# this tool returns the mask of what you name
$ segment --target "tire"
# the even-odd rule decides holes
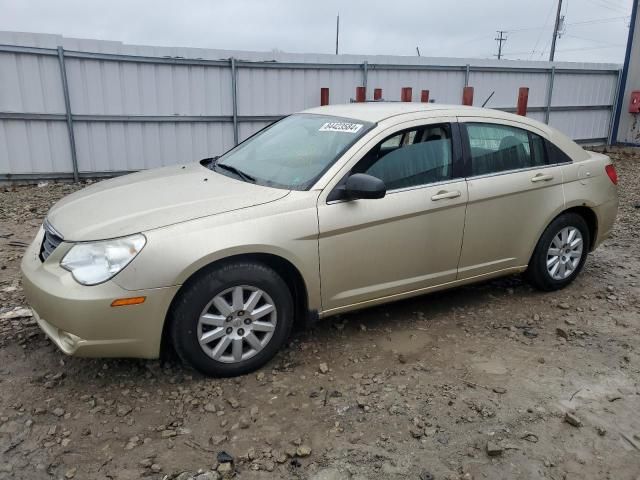
[[[545,230],[537,244],[525,275],[531,284],[536,288],[543,291],[553,291],[561,289],[568,285],[575,279],[582,269],[589,251],[591,242],[589,229],[583,217],[575,213],[568,212],[562,214],[555,218]],[[571,248],[578,238],[578,232],[581,237],[581,249],[578,257],[577,247]],[[550,270],[557,265],[554,275]],[[564,246],[569,249],[567,254],[567,249],[555,247]],[[567,236],[563,238],[563,232],[567,232]],[[547,261],[551,262],[550,267],[547,266]],[[566,242],[569,238],[573,238],[570,242]],[[563,266],[565,270],[561,273]]]
[[[294,312],[292,296],[287,284],[276,272],[263,264],[255,262],[239,262],[226,264],[214,269],[206,270],[188,282],[172,307],[170,335],[175,350],[181,360],[207,376],[228,377],[242,375],[258,369],[274,357],[287,340],[293,324]],[[239,339],[241,347],[237,347]]]

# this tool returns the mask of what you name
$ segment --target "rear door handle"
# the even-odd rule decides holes
[[[431,197],[431,201],[436,201],[446,199],[451,199],[456,198],[461,196],[461,192],[457,190],[455,191],[440,191],[436,194]]]
[[[531,182],[549,181],[554,179],[553,175],[539,173],[532,178],[531,177]]]

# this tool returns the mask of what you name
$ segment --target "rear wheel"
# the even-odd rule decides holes
[[[201,274],[188,284],[173,308],[172,315],[171,334],[174,347],[181,359],[206,375],[224,377],[240,375],[250,372],[262,366],[272,358],[287,340],[293,323],[293,301],[287,285],[275,271],[260,263],[244,262],[225,265]]]
[[[575,213],[564,213],[554,219],[544,232],[535,249],[526,273],[527,278],[536,288],[547,291],[557,290],[563,288],[573,281],[582,269],[588,253],[591,241],[588,227],[583,217]]]

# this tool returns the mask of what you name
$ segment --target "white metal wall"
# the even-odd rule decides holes
[[[321,87],[330,88],[330,103],[346,103],[355,97],[355,86],[367,85],[367,97],[371,100],[374,88],[383,88],[383,99],[399,101],[401,87],[413,87],[413,101],[419,101],[421,89],[430,89],[430,98],[439,103],[460,104],[464,85],[475,87],[474,105],[480,105],[494,92],[486,107],[514,110],[519,86],[529,86],[529,116],[546,121],[576,139],[598,141],[607,139],[618,80],[618,65],[450,59],[445,58],[267,53],[126,45],[118,42],[72,39],[52,35],[0,32],[0,179],[40,176],[69,176],[73,171],[72,151],[67,121],[71,120],[78,171],[84,174],[137,170],[193,160],[222,153],[235,144],[284,114],[319,105]],[[62,46],[71,112],[67,112],[57,46]],[[231,57],[235,59],[235,107],[234,101]],[[549,100],[549,86],[553,85],[553,95]]]

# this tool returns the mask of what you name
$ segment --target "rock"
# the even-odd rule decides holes
[[[239,421],[238,419],[239,427],[242,429],[248,429],[250,425],[250,423],[248,419],[244,416],[240,416]]]
[[[566,423],[567,423],[575,427],[581,427],[582,423],[580,419],[574,414],[570,412],[567,412],[564,419]]]
[[[239,401],[233,397],[230,397],[226,399],[229,404],[233,409],[237,409],[240,405]]]
[[[153,463],[153,459],[151,458],[147,458],[142,460],[139,462],[139,465],[145,468],[150,468]]]
[[[260,382],[264,381],[265,377],[265,374],[262,372],[258,372],[256,375],[256,379],[259,383]]]
[[[166,429],[168,430],[163,430],[161,433],[161,438],[165,439],[169,438],[174,437],[177,435],[177,432],[173,430],[170,430]]]
[[[329,370],[329,368],[327,364],[323,362],[319,364],[319,370],[322,374],[326,374]]]
[[[564,302],[558,304],[558,308],[565,310],[569,310],[571,307],[568,303]]]
[[[404,354],[400,353],[397,357],[398,358],[398,362],[402,364],[406,364],[407,362],[407,358]]]
[[[599,436],[605,436],[607,432],[605,428],[600,426],[596,427],[596,429]]]
[[[505,394],[507,390],[505,388],[501,387],[495,387],[492,389],[494,393],[501,394]]]
[[[13,467],[11,464],[7,463],[0,463],[0,473],[10,473],[13,471]]]
[[[215,445],[219,445],[228,440],[228,437],[225,435],[215,435],[211,437],[210,436],[209,443]]]
[[[215,413],[217,409],[216,408],[215,404],[210,402],[210,403],[205,404],[204,409],[207,412],[211,413]]]
[[[70,469],[65,472],[65,478],[67,479],[71,479],[75,477],[77,470],[75,467]]]
[[[250,418],[254,421],[256,421],[258,419],[259,413],[259,409],[257,406],[253,406],[250,410]]]
[[[65,412],[66,411],[62,408],[58,407],[59,408],[55,408],[52,412],[54,416],[60,417],[64,416]]]
[[[131,406],[122,404],[120,404],[117,408],[116,415],[120,417],[123,417],[127,415],[133,410]]]
[[[223,477],[221,478],[230,478],[233,476],[234,472],[234,468],[233,463],[229,462],[224,462],[226,463],[220,463],[217,468],[217,472]]]
[[[296,450],[296,455],[299,457],[306,457],[312,454],[312,450],[309,446],[305,445],[300,445]]]
[[[154,463],[153,463],[150,468],[153,472],[157,473],[162,471],[162,468],[160,464]]]
[[[497,456],[502,454],[503,453],[503,449],[501,445],[500,445],[496,442],[492,441],[488,441],[486,447],[487,454],[490,456]]]
[[[342,472],[336,468],[330,467],[332,468],[325,468],[319,471],[310,477],[309,476],[309,480],[347,480],[351,479],[351,475],[347,472]]]
[[[176,476],[174,480],[194,480],[194,479],[193,475],[189,472],[183,472]]]
[[[569,334],[568,336],[568,332],[564,329],[560,327],[557,327],[556,330],[556,334],[560,337],[566,339],[564,340],[568,340]]]
[[[32,312],[29,308],[24,308],[18,307],[13,310],[0,314],[0,320],[9,320],[21,318],[26,318],[34,316]]]
[[[410,433],[412,437],[416,439],[420,439],[423,435],[424,431],[423,430],[416,427],[411,427],[410,429]]]
[[[232,463],[235,461],[234,460],[233,456],[229,454],[225,451],[219,451],[216,457],[218,462],[222,464],[223,463]]]
[[[220,479],[220,475],[218,472],[214,471],[208,471],[203,473],[196,476],[194,480],[218,480]]]

